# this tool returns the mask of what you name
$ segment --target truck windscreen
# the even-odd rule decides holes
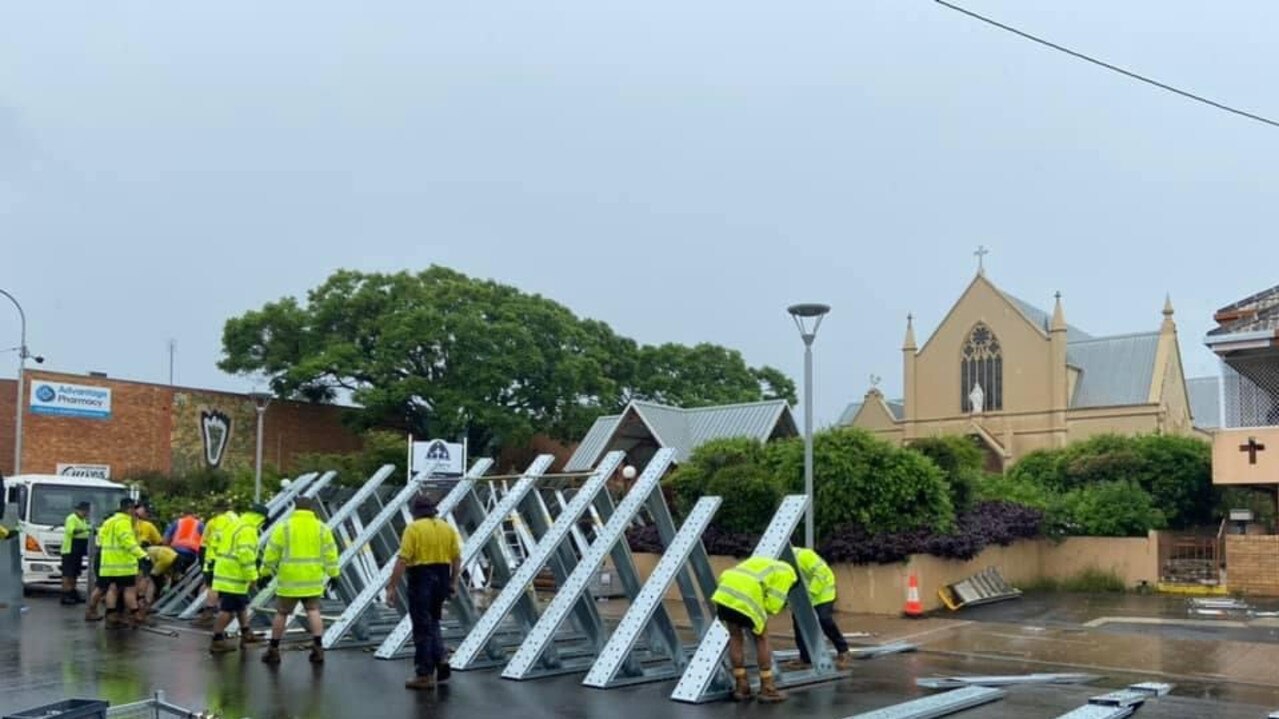
[[[120,500],[126,495],[125,490],[120,488],[88,487],[65,485],[40,485],[33,487],[28,520],[33,525],[61,526],[78,502],[88,500],[92,506],[90,521],[96,526],[116,511]]]

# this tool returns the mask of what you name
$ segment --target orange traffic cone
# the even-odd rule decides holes
[[[908,618],[921,618],[924,612],[920,596],[918,580],[916,574],[911,574],[909,578],[906,603],[903,614]]]

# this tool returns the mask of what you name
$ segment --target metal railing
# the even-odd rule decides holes
[[[1172,584],[1197,584],[1214,586],[1221,583],[1221,568],[1224,555],[1224,536],[1225,522],[1216,531],[1208,530],[1185,532],[1163,532],[1159,534],[1159,582]]]

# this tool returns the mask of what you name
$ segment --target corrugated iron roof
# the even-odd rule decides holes
[[[566,466],[566,471],[586,471],[593,467],[598,458],[607,450],[622,418],[631,411],[635,412],[660,446],[675,449],[677,462],[684,462],[697,447],[710,440],[734,437],[749,437],[767,441],[781,424],[785,432],[794,433],[796,425],[785,400],[769,401],[686,409],[642,401],[633,401],[622,414],[597,419]]]
[[[847,406],[841,414],[837,424],[842,425],[850,425],[865,402],[852,402]],[[905,418],[904,405],[904,400],[885,400],[885,403],[894,419],[901,422]]]
[[[1005,292],[1004,296],[1013,304],[1036,326],[1046,332],[1050,329],[1051,313],[1023,300]],[[1094,339],[1090,334],[1068,323],[1067,328],[1067,343]]]
[[[614,433],[622,416],[622,414],[605,416],[597,418],[570,458],[565,467],[565,471],[572,472],[579,472],[591,470],[598,458],[603,454],[604,449]]]
[[[1220,406],[1220,378],[1215,376],[1186,379],[1193,422],[1193,426],[1204,429],[1213,429],[1221,427]]]
[[[1067,343],[1067,363],[1082,370],[1070,406],[1073,408],[1147,404],[1154,371],[1154,364],[1159,337],[1158,331],[1093,339]]]
[[[844,425],[851,424],[864,403],[859,401],[850,403],[841,414],[838,420],[838,425]]]

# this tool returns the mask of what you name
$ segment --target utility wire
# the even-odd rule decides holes
[[[1279,127],[1279,122],[1266,117],[1233,107],[1153,79],[1095,58],[1055,43],[943,0],[933,0],[938,4],[955,11],[1008,32],[1055,50],[1164,90],[1233,114],[1275,127]]]

